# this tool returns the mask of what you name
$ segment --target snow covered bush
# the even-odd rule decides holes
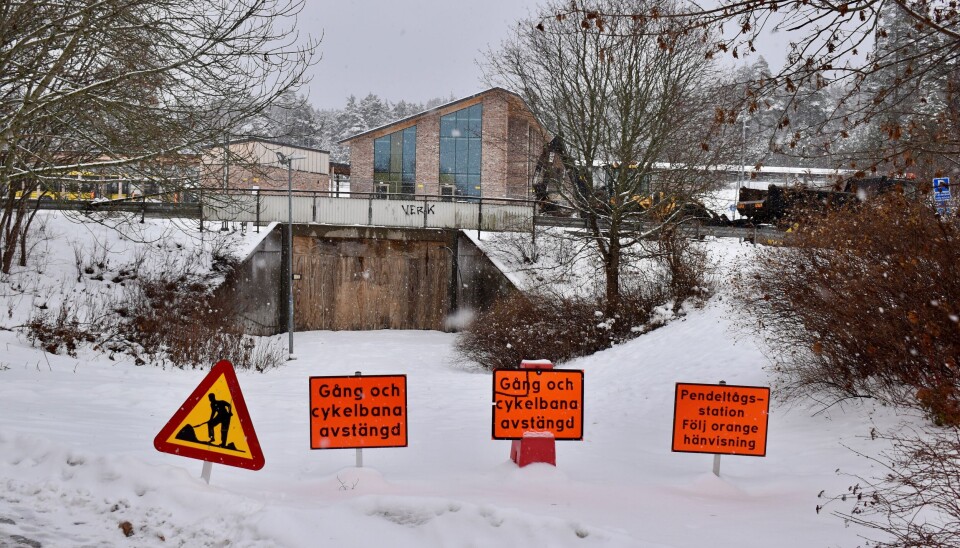
[[[190,367],[211,364],[223,359],[230,360],[237,368],[263,370],[277,366],[283,361],[280,352],[259,352],[254,338],[245,335],[229,303],[215,296],[208,284],[198,277],[183,274],[175,279],[165,278],[145,279],[132,286],[125,298],[115,309],[122,331],[114,341],[122,341],[121,348],[141,360],[166,361],[177,367]]]
[[[656,307],[667,299],[660,293],[652,296],[633,293],[622,296],[621,312],[610,318],[603,313],[602,301],[579,298],[566,298],[546,295],[515,292],[497,301],[489,310],[478,313],[471,324],[457,339],[456,348],[460,355],[490,370],[497,368],[517,368],[523,359],[548,359],[557,364],[579,357],[589,355],[618,343],[634,338],[651,327],[649,322]]]
[[[65,353],[74,357],[80,344],[89,343],[95,349],[130,355],[139,366],[148,363],[167,363],[180,368],[210,365],[222,359],[230,360],[237,368],[262,371],[280,365],[284,360],[284,353],[280,345],[267,342],[258,342],[258,338],[246,336],[229,305],[215,296],[207,280],[197,274],[181,274],[175,278],[160,276],[141,276],[134,280],[127,280],[123,295],[108,303],[101,303],[104,308],[94,312],[95,316],[82,319],[64,302],[56,313],[43,309],[33,316],[25,326],[29,340],[53,354]]]
[[[678,226],[667,226],[624,250],[617,304],[611,314],[604,285],[603,266],[596,258],[592,240],[577,231],[549,229],[531,233],[501,234],[484,243],[488,250],[518,281],[517,285],[529,289],[500,299],[489,309],[477,313],[458,338],[457,349],[462,356],[488,369],[517,367],[522,359],[547,359],[559,363],[590,354],[641,335],[683,314],[687,306],[702,306],[714,291],[713,268],[702,246],[683,235]]]
[[[64,305],[55,316],[47,310],[41,310],[38,314],[31,318],[27,325],[27,336],[31,344],[38,344],[47,352],[53,354],[63,353],[75,357],[78,347],[85,342],[91,343],[96,341],[96,337],[85,328],[78,318],[75,311],[71,311],[70,306]]]
[[[767,340],[786,394],[797,395],[826,392],[837,398],[870,397],[895,404],[921,407],[937,424],[960,425],[960,275],[960,223],[957,218],[939,219],[930,205],[894,193],[850,209],[832,212],[799,225],[786,247],[761,250],[751,268],[739,278],[743,309],[754,315],[759,333]]]
[[[26,314],[18,309],[18,317],[29,341],[50,353],[75,356],[82,347],[109,353],[112,360],[118,355],[130,356],[136,364],[161,364],[184,368],[208,366],[226,358],[239,368],[263,370],[281,365],[286,356],[281,344],[275,340],[247,336],[232,303],[214,290],[237,266],[227,235],[197,238],[188,228],[158,222],[132,227],[124,217],[93,219],[55,219],[59,226],[76,231],[76,240],[61,242],[72,247],[72,264],[60,262],[59,276],[27,277],[38,284],[27,288],[11,283],[10,289],[23,295],[11,306],[9,316],[14,321],[16,303],[33,301]],[[79,223],[84,230],[74,230]]]

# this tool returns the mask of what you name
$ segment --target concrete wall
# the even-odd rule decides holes
[[[227,280],[219,290],[220,295],[233,305],[234,309],[241,317],[247,333],[254,335],[272,335],[285,330],[280,328],[284,303],[280,298],[280,285],[283,278],[281,266],[282,248],[282,236],[280,230],[273,230]]]
[[[515,290],[514,286],[507,278],[469,238],[461,234],[458,237],[458,254],[459,282],[457,286],[457,310],[463,310],[482,311],[487,309],[499,298]]]
[[[392,230],[369,228],[302,227],[294,235],[294,290],[296,330],[442,329],[451,309],[450,291],[454,256],[451,250],[451,232],[435,230]]]
[[[293,281],[296,330],[447,329],[446,318],[459,309],[484,310],[499,296],[512,290],[512,285],[469,239],[454,230],[395,229],[298,225],[294,229],[294,276],[300,278]],[[285,226],[278,224],[219,291],[238,309],[249,334],[270,335],[286,331],[288,292],[284,273],[286,261]]]

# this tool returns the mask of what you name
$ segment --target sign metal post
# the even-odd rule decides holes
[[[720,471],[721,455],[718,453],[714,454],[713,465],[713,474],[718,477],[720,476]],[[726,381],[722,380],[718,382],[720,386],[726,385]]]
[[[361,447],[356,447],[356,455],[355,464],[357,468],[363,468],[363,455]],[[354,376],[358,377],[362,376],[362,371],[356,371]]]
[[[770,390],[766,387],[727,385],[723,380],[718,384],[676,383],[672,451],[678,452],[713,454],[713,473],[719,477],[721,455],[766,456],[766,448]]]
[[[364,375],[357,370],[353,376],[313,376],[309,378],[310,400],[310,449],[355,449],[356,468],[363,468],[363,448],[407,447],[407,384],[405,375]]]
[[[209,485],[213,463],[255,470],[263,468],[265,461],[232,364],[226,360],[220,360],[209,372],[154,439],[154,446],[159,451],[204,461],[201,477]]]

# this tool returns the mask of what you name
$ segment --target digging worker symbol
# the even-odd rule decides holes
[[[209,396],[211,408],[211,417],[207,423],[209,439],[209,443],[214,444],[214,434],[216,425],[220,425],[220,430],[221,436],[220,447],[227,447],[227,436],[231,419],[233,415],[230,402],[223,400],[217,400],[212,392]]]

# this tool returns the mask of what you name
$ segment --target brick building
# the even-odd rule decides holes
[[[350,147],[351,190],[356,193],[385,192],[407,196],[453,194],[464,197],[507,198],[525,199],[531,196],[533,178],[537,159],[547,138],[547,133],[534,118],[526,104],[518,95],[501,88],[493,88],[482,92],[353,136],[340,142]]]
[[[323,191],[331,191],[330,160],[328,151],[285,144],[262,139],[244,139],[229,142],[228,147],[227,166],[224,165],[224,147],[219,146],[206,149],[202,155],[201,181],[203,186],[209,188],[223,188],[225,172],[228,178],[226,186],[232,189],[287,189],[288,172],[286,165],[282,165],[278,162],[277,151],[287,157],[298,158],[292,161],[292,186],[294,190]]]

